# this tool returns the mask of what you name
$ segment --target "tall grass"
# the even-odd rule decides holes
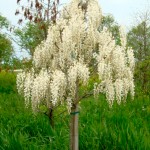
[[[128,101],[127,103],[120,106],[115,105],[110,109],[104,98],[101,95],[100,100],[95,100],[92,98],[86,99],[81,103],[80,116],[80,125],[79,129],[80,131],[79,144],[81,150],[117,149],[133,149],[150,150],[150,102],[149,98],[141,99],[136,99],[132,102]],[[47,149],[56,149],[61,150],[69,149],[69,115],[65,114],[56,118],[55,119],[55,130],[51,129],[48,118],[42,114],[35,116],[33,115],[31,110],[24,107],[23,98],[14,93],[12,94],[0,94],[0,149],[40,149],[46,150]]]
[[[10,73],[3,71],[1,72],[0,73],[0,93],[9,93],[16,92],[16,85],[15,87],[16,83],[16,74],[14,73]]]
[[[146,150],[150,150],[150,98],[145,95],[136,95],[134,101],[131,101],[129,96],[127,102],[120,105],[114,104],[112,108],[109,108],[104,96],[101,96],[96,100],[92,97],[85,99],[80,103],[79,126],[79,144],[80,150]],[[59,115],[60,110],[55,110],[56,117],[55,118],[55,127],[53,130],[50,126],[48,117],[43,114],[39,114],[35,117],[32,113],[32,110],[29,108],[25,108],[24,103],[23,97],[14,92],[9,92],[2,90],[0,93],[0,150],[20,150],[24,149],[39,150],[45,150],[49,149],[54,150],[69,150],[69,123],[70,115],[66,113]]]

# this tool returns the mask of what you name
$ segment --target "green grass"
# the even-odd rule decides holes
[[[31,110],[24,107],[23,98],[14,93],[12,94],[1,94],[0,97],[0,149],[8,150],[7,149],[11,150],[15,149],[19,150],[24,149],[38,149],[36,150],[43,149],[57,149],[58,145],[61,145],[62,149],[67,149],[68,145],[66,145],[66,141],[67,143],[69,139],[68,131],[64,127],[66,123],[64,121],[60,120],[61,122],[56,123],[56,129],[58,126],[58,130],[52,130],[49,124],[49,121],[47,117],[41,114],[40,113],[37,117],[33,115]]]
[[[10,73],[3,71],[1,72],[0,73],[0,93],[10,93],[17,92],[16,88],[15,84],[16,86],[16,74],[14,73]]]
[[[110,150],[115,149],[130,149],[149,150],[150,148],[150,101],[148,98],[142,99],[135,99],[133,102],[129,101],[125,104],[120,105],[119,107],[116,103],[111,110],[106,103],[104,97],[103,99],[102,95],[100,100],[95,102],[91,99],[89,102],[84,102],[84,107],[83,105],[82,109],[87,110],[82,113],[80,135],[80,143],[81,149],[90,149],[88,148],[95,149],[106,149]]]
[[[79,126],[79,144],[80,150],[150,150],[150,97],[143,95],[142,96],[136,95],[134,101],[131,101],[129,97],[127,101],[124,105],[123,103],[119,106],[115,103],[112,108],[109,108],[104,96],[101,95],[97,100],[93,99],[92,97],[85,99],[80,103]],[[56,128],[52,129],[49,124],[49,119],[43,114],[39,114],[36,116],[33,115],[30,108],[25,108],[24,103],[24,99],[16,93],[5,90],[1,90],[0,93],[0,150],[63,150],[69,150],[69,123],[70,115],[66,113],[60,116],[55,116],[55,127]],[[58,114],[58,110],[56,110],[54,114]],[[16,89],[15,87],[12,89]]]
[[[90,150],[109,149],[107,150],[130,149],[149,150],[150,148],[150,100],[148,97],[135,99],[134,101],[127,101],[127,103],[119,106],[116,103],[110,110],[109,106],[102,95],[97,101],[92,98],[86,99],[80,104],[81,108],[80,107],[79,134],[80,132],[79,140],[80,150]],[[0,94],[0,149],[9,150],[33,149],[34,150],[45,150],[49,149],[54,150],[67,150],[69,146],[69,115],[67,114],[61,116],[55,117],[55,130],[51,129],[48,118],[44,115],[40,114],[35,117],[30,109],[25,108],[24,105],[23,98],[14,93],[8,94]]]

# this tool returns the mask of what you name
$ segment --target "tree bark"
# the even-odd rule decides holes
[[[78,137],[78,116],[79,118],[78,114],[79,112],[78,108],[78,104],[75,104],[71,109],[71,116],[70,120],[71,118],[70,123],[70,150],[78,150],[79,149],[78,142],[79,144]]]
[[[50,108],[49,111],[48,115],[51,127],[54,128],[54,121],[53,112],[53,108]]]

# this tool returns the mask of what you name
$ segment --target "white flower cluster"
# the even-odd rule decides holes
[[[56,24],[51,24],[49,28],[48,33],[47,39],[40,44],[35,50],[33,58],[33,67],[35,71],[30,73],[24,73],[18,74],[17,80],[17,84],[19,93],[23,90],[26,101],[27,106],[31,97],[32,106],[34,111],[38,108],[40,104],[44,104],[48,107],[56,105],[61,102],[62,103],[67,103],[68,112],[72,106],[75,101],[78,90],[81,83],[86,85],[88,81],[96,67],[99,78],[100,83],[94,83],[94,95],[101,93],[106,93],[106,97],[111,107],[115,98],[120,105],[121,100],[126,98],[129,91],[134,96],[134,84],[133,80],[134,60],[133,50],[126,47],[126,37],[125,33],[122,28],[120,30],[121,46],[117,45],[116,44],[114,39],[105,27],[100,33],[98,30],[98,28],[101,22],[102,15],[101,10],[98,4],[98,0],[72,0],[68,5],[64,7],[59,18],[57,19]]]
[[[26,75],[24,83],[24,91],[25,103],[27,107],[29,105],[29,101],[31,97],[32,88],[34,77],[33,73],[31,72],[27,72]]]
[[[22,72],[18,74],[17,77],[17,85],[18,93],[22,95],[24,95],[25,99],[25,103],[27,107],[28,106],[31,95],[32,86],[33,82],[33,74],[30,72]]]
[[[49,27],[47,39],[40,44],[36,49],[34,53],[33,61],[36,68],[50,67],[52,70],[55,69],[59,69],[63,70],[65,66],[70,67],[70,63],[71,64],[73,65],[73,61],[77,60],[79,56],[83,55],[81,56],[88,62],[90,61],[92,54],[93,46],[95,46],[96,41],[95,32],[98,32],[97,29],[100,23],[101,19],[101,10],[98,5],[98,1],[96,0],[88,0],[87,4],[88,4],[87,10],[85,11],[80,8],[80,0],[72,0],[69,5],[64,8],[62,12],[62,16],[57,20],[57,24],[53,25]]]
[[[132,48],[130,48],[127,50],[127,54],[129,66],[132,70],[134,70],[135,64],[134,53]]]
[[[51,100],[53,105],[55,106],[58,102],[59,101],[63,102],[64,98],[63,96],[65,95],[66,91],[66,83],[67,85],[66,80],[65,74],[61,71],[59,70],[55,70],[52,75],[52,80],[50,84],[51,94],[52,100]]]
[[[86,85],[88,81],[90,72],[89,73],[89,69],[86,65],[79,62],[75,63],[74,64],[74,65],[69,68],[68,71],[68,82],[70,94],[73,100],[75,99],[76,90],[77,82],[78,80],[82,81],[84,85]]]
[[[17,83],[17,89],[19,94],[24,94],[24,85],[25,81],[24,83],[26,75],[25,72],[20,72],[22,73],[17,74],[16,85]]]
[[[134,82],[133,75],[134,63],[134,59],[133,50],[131,49],[127,49],[125,45],[126,41],[126,37],[122,37],[125,36],[125,32],[124,34],[122,30],[121,36],[122,46],[120,46],[116,45],[111,34],[108,32],[106,28],[104,28],[102,32],[99,35],[99,52],[93,56],[96,58],[98,65],[97,65],[99,77],[99,79],[103,81],[99,85],[95,86],[95,90],[94,91],[98,93],[102,92],[106,93],[106,97],[111,107],[115,98],[116,99],[118,103],[119,105],[121,101],[121,100],[127,97],[127,93],[130,91],[132,96],[134,96]],[[103,86],[103,90],[101,89]]]
[[[35,112],[37,111],[37,109],[42,102],[44,104],[48,106],[51,104],[49,104],[50,102],[48,99],[49,92],[50,76],[46,70],[42,69],[38,75],[35,75],[37,76],[33,79],[32,90],[31,95],[32,107]]]

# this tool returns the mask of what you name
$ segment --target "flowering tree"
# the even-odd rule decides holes
[[[27,106],[31,103],[33,111],[38,112],[41,105],[44,105],[48,108],[54,109],[53,108],[60,104],[66,105],[68,112],[72,114],[70,124],[70,133],[71,137],[70,148],[73,150],[78,150],[78,103],[85,97],[92,95],[96,96],[100,93],[106,93],[106,98],[110,106],[112,106],[115,99],[116,99],[119,105],[123,99],[125,101],[129,90],[132,96],[134,96],[134,84],[133,80],[134,60],[133,50],[126,47],[126,36],[122,29],[120,29],[121,45],[116,45],[114,39],[105,27],[102,31],[98,30],[101,20],[102,13],[97,0],[72,0],[62,11],[60,16],[57,20],[57,24],[52,24],[49,28],[47,39],[40,44],[35,50],[33,58],[33,70],[23,72],[18,74],[17,81],[18,89],[19,93],[23,93],[25,98],[25,103]],[[92,87],[88,85],[91,79],[95,78],[95,83],[91,83]]]

